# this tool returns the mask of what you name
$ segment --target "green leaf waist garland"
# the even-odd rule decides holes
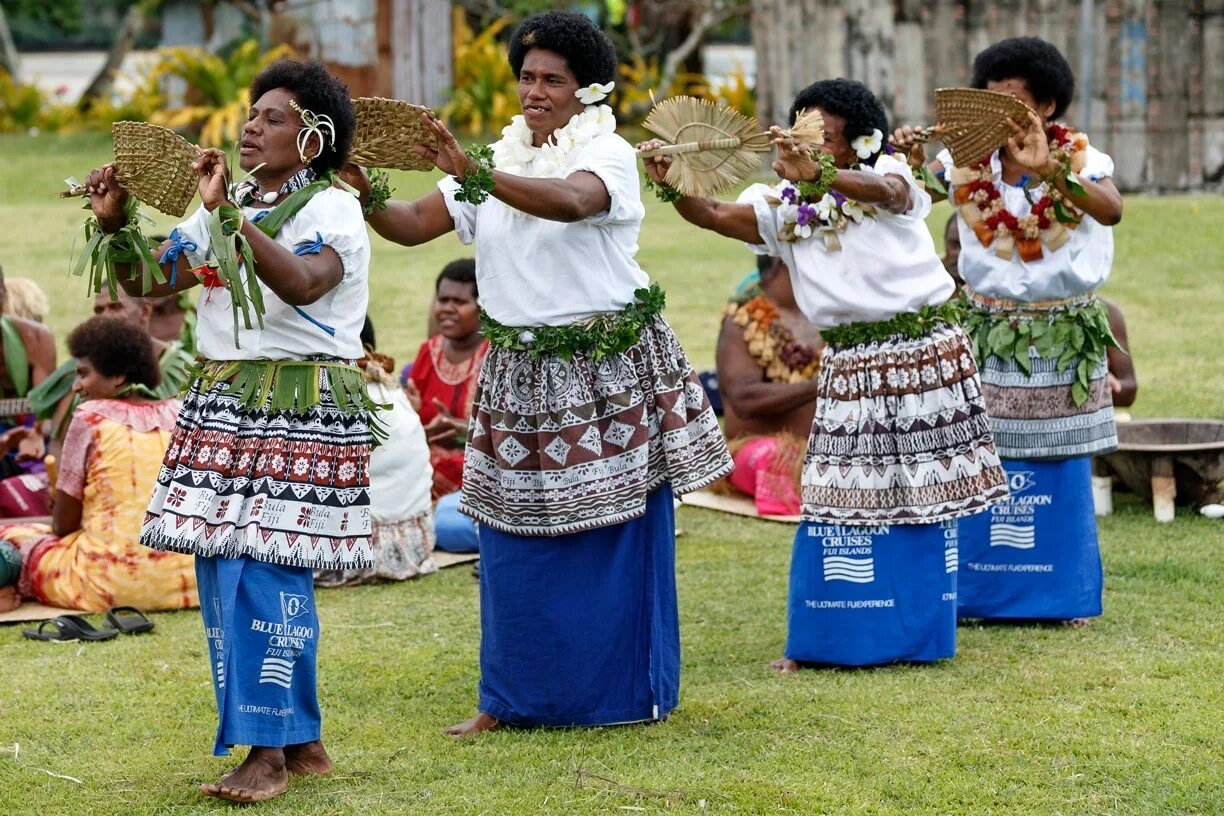
[[[1120,348],[1109,324],[1108,307],[1097,298],[1088,303],[1053,310],[1028,313],[994,313],[970,305],[962,326],[973,343],[978,360],[983,361],[992,354],[1006,361],[1012,361],[1029,376],[1032,372],[1029,348],[1033,348],[1042,359],[1056,361],[1057,371],[1063,372],[1074,363],[1076,376],[1071,387],[1072,398],[1077,406],[1082,406],[1089,397],[1091,373],[1105,359],[1108,348]]]
[[[509,327],[496,321],[485,312],[481,313],[482,332],[493,347],[517,351],[526,351],[536,358],[553,355],[569,360],[581,353],[594,361],[626,351],[640,341],[642,332],[664,310],[666,297],[664,290],[655,282],[649,287],[635,290],[635,301],[618,312],[605,314],[577,323],[560,326]]]

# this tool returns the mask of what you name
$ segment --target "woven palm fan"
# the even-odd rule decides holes
[[[436,150],[440,147],[438,137],[422,119],[422,115],[431,109],[400,100],[371,97],[364,97],[353,100],[356,124],[349,160],[362,166],[406,170],[426,171],[434,169],[433,162],[416,154],[413,148],[417,144],[423,144]]]
[[[642,125],[669,143],[656,149],[639,153],[639,157],[670,156],[675,158],[666,175],[667,184],[689,196],[710,196],[730,188],[760,168],[759,154],[767,152],[773,147],[769,133],[763,133],[756,121],[724,106],[705,100],[687,96],[676,96],[664,100],[653,107]]]
[[[112,132],[117,180],[126,191],[139,200],[168,215],[182,218],[198,187],[198,177],[192,166],[198,155],[198,149],[172,130],[145,122],[119,121],[112,124]],[[85,188],[69,179],[70,189],[60,197],[87,195]]]
[[[936,90],[937,123],[934,127],[917,129],[918,142],[938,139],[948,147],[956,167],[969,167],[1006,143],[1014,134],[1009,119],[1024,128],[1027,124],[1032,110],[1023,102],[1011,94],[968,88],[942,88]]]

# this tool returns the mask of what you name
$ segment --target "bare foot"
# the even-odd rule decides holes
[[[780,674],[793,673],[799,671],[800,667],[796,661],[787,658],[783,658],[772,662],[769,665],[771,669]]]
[[[444,730],[445,735],[458,739],[462,739],[476,736],[484,732],[496,729],[501,725],[500,721],[488,714],[481,712],[474,717],[462,723],[450,727]]]
[[[8,612],[17,609],[22,603],[22,599],[15,586],[0,587],[0,613]]]
[[[252,803],[268,800],[286,792],[288,781],[284,752],[278,748],[252,746],[248,755],[241,765],[225,776],[218,783],[201,785],[199,790],[205,795],[237,803]]]
[[[292,774],[309,775],[325,775],[331,773],[335,767],[320,739],[312,742],[288,746],[284,748],[285,766],[288,772]]]
[[[1074,619],[1066,620],[1062,622],[1064,626],[1071,628],[1078,629],[1085,628],[1090,625],[1090,620],[1086,618],[1076,618]]]

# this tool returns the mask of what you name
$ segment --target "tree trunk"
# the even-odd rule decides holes
[[[78,102],[78,110],[87,111],[95,104],[109,94],[120,66],[143,29],[146,19],[141,3],[135,3],[128,9],[112,44],[104,64],[83,93]]]
[[[16,84],[19,80],[19,56],[8,26],[3,7],[0,7],[0,68],[8,73]]]

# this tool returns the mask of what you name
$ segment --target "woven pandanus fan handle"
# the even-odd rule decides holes
[[[709,150],[730,149],[740,148],[743,141],[735,136],[707,141],[688,142],[671,145],[664,145],[655,149],[638,153],[639,157],[644,158],[700,152]]]
[[[914,143],[923,144],[939,137],[943,129],[937,125],[930,127],[926,127],[914,128]],[[889,143],[897,147],[897,142],[890,136]]]

